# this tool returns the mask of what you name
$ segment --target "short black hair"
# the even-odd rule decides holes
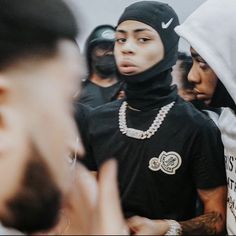
[[[0,0],[0,69],[4,68],[11,63],[26,56],[39,55],[50,55],[55,53],[56,46],[59,39],[69,39],[74,40],[78,33],[78,29],[75,17],[73,15],[67,5],[61,0]]]

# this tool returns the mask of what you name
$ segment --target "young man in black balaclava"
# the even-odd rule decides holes
[[[88,71],[88,77],[83,83],[82,88],[82,92],[80,98],[80,102],[84,104],[92,107],[96,107],[104,104],[110,102],[118,97],[120,93],[123,89],[123,83],[118,81],[116,73],[117,71],[113,52],[115,39],[115,28],[110,25],[100,25],[93,30],[89,36],[86,42],[85,49],[85,55],[87,63]]]
[[[111,103],[103,106],[92,111],[89,121],[89,142],[92,150],[88,150],[89,156],[85,162],[91,169],[96,170],[108,158],[115,157],[119,164],[119,184],[123,210],[127,218],[131,217],[128,222],[131,231],[136,234],[157,235],[197,234],[204,235],[223,231],[225,224],[226,182],[225,176],[223,147],[218,129],[212,121],[194,108],[190,103],[186,102],[177,95],[176,87],[171,86],[172,79],[171,74],[172,67],[176,62],[177,57],[178,37],[173,28],[179,24],[177,15],[169,5],[154,1],[142,1],[133,4],[126,8],[119,20],[116,30],[116,41],[114,51],[117,65],[120,75],[127,84],[125,100]],[[204,214],[196,218],[195,208],[197,193],[204,204]],[[189,223],[192,225],[191,230],[187,231]]]

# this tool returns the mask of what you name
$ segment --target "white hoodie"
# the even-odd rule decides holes
[[[221,81],[235,102],[236,104],[236,0],[208,0],[189,16],[186,21],[175,29],[180,36],[186,39],[189,43],[209,65],[213,70]],[[231,109],[225,108],[219,118],[218,123],[222,135],[222,139],[225,149],[225,156],[228,187],[227,216],[227,230],[229,235],[236,235],[236,115]]]

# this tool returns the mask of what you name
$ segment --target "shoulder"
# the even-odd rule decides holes
[[[85,79],[87,80],[83,80],[81,84],[82,89],[96,88],[100,88],[101,87],[91,81],[90,79]]]
[[[107,103],[96,108],[92,110],[91,115],[91,116],[104,115],[102,114],[113,113],[119,111],[119,109],[123,101],[124,100],[115,100],[115,101]]]
[[[192,104],[181,99],[178,99],[175,105],[175,111],[173,114],[174,118],[175,118],[178,120],[180,120],[187,125],[188,124],[194,127],[195,128],[204,128],[211,127],[216,128],[216,126],[212,119],[204,113],[195,108]]]
[[[77,102],[74,104],[75,114],[75,119],[77,123],[80,123],[81,121],[86,120],[89,116],[89,115],[93,109],[93,108],[90,107],[90,106],[82,104],[83,103]]]

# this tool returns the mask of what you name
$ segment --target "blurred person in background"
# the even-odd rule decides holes
[[[187,101],[191,101],[195,99],[195,95],[194,93],[192,84],[189,82],[187,77],[192,65],[192,60],[190,55],[189,57],[186,53],[182,52],[178,52],[178,58],[176,63],[175,66],[173,66],[172,76],[173,80],[173,84],[176,84],[178,89],[178,93],[183,99]]]
[[[82,89],[80,98],[80,102],[84,104],[92,107],[96,107],[112,101],[118,98],[123,97],[123,82],[119,81],[117,74],[117,70],[113,53],[115,40],[115,28],[110,25],[99,25],[94,29],[88,37],[86,41],[85,48],[85,58],[87,63],[88,73],[87,79],[83,81],[82,85]]]

